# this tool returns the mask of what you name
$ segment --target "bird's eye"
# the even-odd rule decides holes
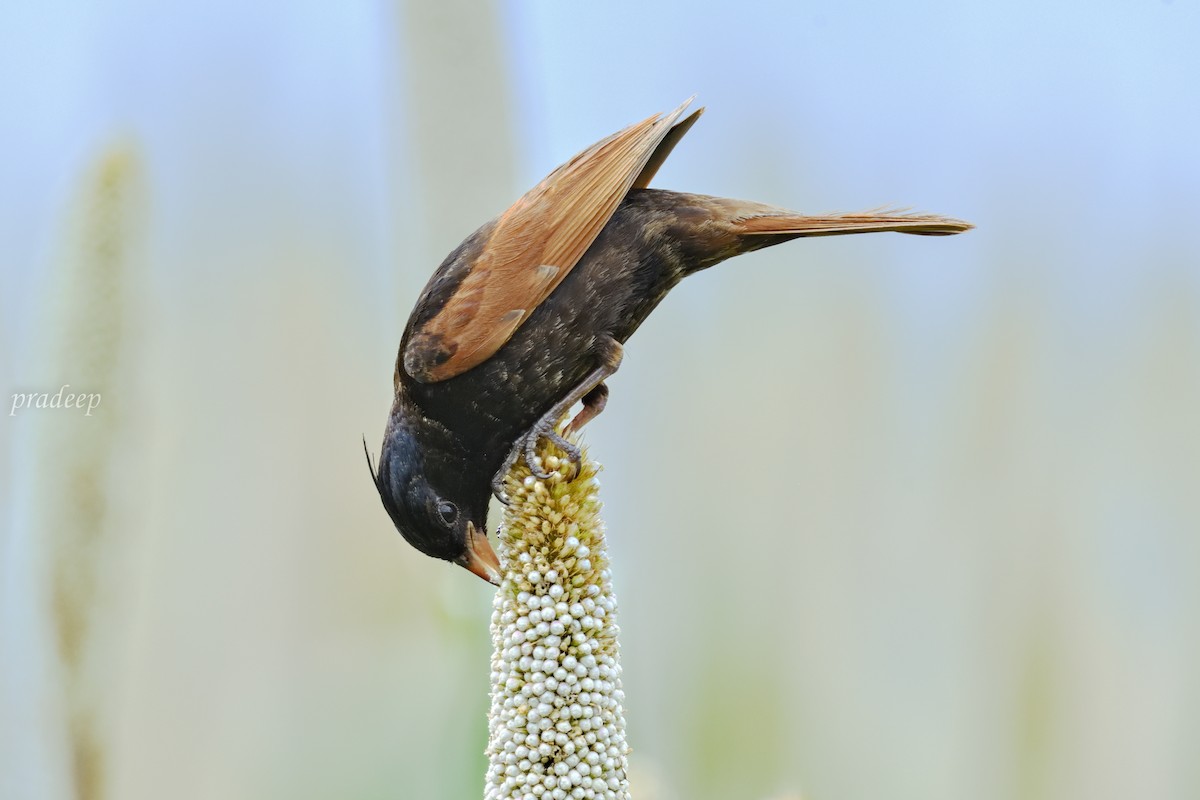
[[[443,500],[437,504],[437,512],[443,523],[448,526],[452,526],[456,521],[458,514],[458,509],[453,503]]]

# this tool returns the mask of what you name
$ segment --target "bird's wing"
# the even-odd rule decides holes
[[[704,109],[676,125],[691,99],[669,114],[656,115],[605,138],[569,160],[523,196],[498,219],[478,258],[438,312],[414,328],[403,355],[404,369],[415,379],[426,384],[449,379],[478,365],[497,352],[579,261],[632,187],[645,187],[672,148]]]

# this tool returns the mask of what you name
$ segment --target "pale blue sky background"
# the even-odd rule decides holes
[[[986,221],[974,241],[980,249],[1004,242],[1009,252],[1044,261],[1075,286],[1076,311],[1100,312],[1166,261],[1155,253],[1196,253],[1200,246],[1191,216],[1200,179],[1199,9],[1191,3],[848,3],[844,4],[760,3],[707,7],[692,3],[502,3],[521,187],[598,135],[694,93],[712,110],[663,175],[663,184],[736,195],[747,169],[772,181],[777,200],[820,210],[892,202],[932,208],[948,197],[960,215]],[[396,159],[384,138],[385,121],[400,103],[390,8],[360,3],[245,7],[221,2],[196,7],[127,2],[103,6],[53,2],[9,5],[0,34],[0,95],[7,111],[0,122],[3,267],[6,340],[23,334],[21,303],[36,265],[44,262],[72,179],[99,139],[125,131],[144,141],[161,181],[212,175],[208,159],[227,158],[257,172],[286,171],[299,184],[295,203],[316,203],[336,193],[384,194],[380,165]],[[960,304],[974,290],[967,272],[908,275],[888,289],[931,311]],[[198,194],[237,194],[255,187],[213,183],[192,184]],[[387,219],[356,220],[362,238],[380,242]]]

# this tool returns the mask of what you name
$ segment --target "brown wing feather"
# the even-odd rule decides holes
[[[499,218],[483,252],[441,309],[412,333],[405,354],[404,367],[418,382],[434,382],[449,379],[483,362],[501,348],[545,298],[558,286],[587,250],[656,153],[691,100],[671,113],[650,117],[602,140],[569,160],[523,196]],[[678,139],[678,135],[672,139],[654,169]],[[689,128],[695,114],[685,124]]]
[[[647,188],[661,167],[676,145],[695,123],[705,110],[702,106],[680,122],[674,125],[658,145],[638,176],[632,184],[632,188]]]

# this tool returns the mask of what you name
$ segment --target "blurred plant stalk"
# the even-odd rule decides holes
[[[629,800],[624,714],[618,648],[615,600],[600,511],[596,465],[585,452],[576,468],[548,444],[541,451],[542,470],[551,473],[547,480],[538,480],[522,460],[509,473],[506,489],[510,500],[499,535],[498,552],[504,577],[495,597],[491,628],[493,644],[486,800],[539,798]]]
[[[20,471],[14,494],[14,553],[4,602],[16,618],[23,658],[34,672],[20,683],[30,689],[24,699],[35,736],[0,730],[0,739],[22,753],[9,764],[12,789],[26,796],[96,799],[108,794],[111,748],[119,702],[120,655],[126,632],[122,610],[131,580],[126,559],[131,532],[129,484],[121,476],[129,457],[132,346],[128,314],[143,212],[141,172],[137,151],[125,144],[115,144],[100,154],[82,178],[61,253],[45,276],[38,329],[47,335],[35,343],[25,378],[27,390],[52,392],[68,385],[103,399],[89,415],[70,408],[30,408],[19,412],[21,462],[30,468]]]

